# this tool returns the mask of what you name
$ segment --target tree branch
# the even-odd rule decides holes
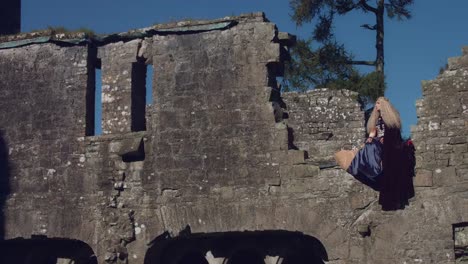
[[[375,8],[367,4],[366,0],[360,0],[359,2],[361,6],[363,6],[365,9],[374,13],[377,13],[377,8]]]
[[[375,25],[371,26],[368,24],[365,24],[361,25],[361,27],[371,30],[376,30],[377,28],[377,26]]]
[[[376,61],[347,61],[348,64],[357,65],[361,65],[374,66],[376,65]]]

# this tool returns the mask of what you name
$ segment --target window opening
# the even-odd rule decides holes
[[[146,68],[146,105],[152,104],[153,102],[153,65],[149,64]]]
[[[456,263],[468,263],[468,222],[464,222],[462,223],[458,223],[453,225],[453,231],[454,247]]]
[[[94,127],[94,135],[101,135],[102,133],[102,77],[101,70],[100,68],[96,68],[96,76],[95,95],[95,99],[94,110],[95,114]]]
[[[101,70],[101,61],[97,57],[97,51],[96,47],[92,47],[88,47],[87,78],[86,98],[85,129],[85,135],[88,136],[98,135],[101,134],[101,110],[97,111],[98,107],[101,109]]]
[[[135,132],[138,131],[142,131],[146,130],[146,96],[147,90],[146,86],[147,72],[147,66],[144,61],[144,59],[138,59],[138,61],[132,64],[131,87],[131,131]]]

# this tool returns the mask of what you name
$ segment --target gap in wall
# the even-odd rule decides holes
[[[147,80],[146,82],[148,68],[143,58],[137,60],[137,62],[132,63],[131,84],[131,132],[146,131],[146,108]]]
[[[149,105],[153,103],[153,66],[152,64],[148,64],[146,68],[146,105]]]

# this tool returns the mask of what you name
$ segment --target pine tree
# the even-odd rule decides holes
[[[307,89],[311,86],[326,86],[332,88],[347,88],[359,92],[370,101],[375,100],[378,96],[382,96],[385,90],[384,73],[384,14],[391,19],[403,20],[412,18],[409,8],[415,0],[375,0],[375,6],[370,5],[371,0],[290,0],[290,5],[293,12],[292,19],[298,26],[302,26],[306,23],[315,22],[315,27],[310,40],[299,40],[296,46],[292,50],[292,59],[287,66],[287,70],[284,84],[289,88]],[[363,28],[377,32],[375,44],[376,52],[376,60],[355,60],[346,50],[344,46],[336,41],[332,30],[334,17],[344,15],[353,11],[358,12],[371,13],[375,14],[375,25],[365,24],[360,26]],[[362,76],[352,65],[365,65],[375,67],[375,72]],[[320,47],[314,51],[311,45],[313,41],[319,42]]]

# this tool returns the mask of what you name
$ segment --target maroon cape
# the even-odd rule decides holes
[[[380,191],[379,202],[382,206],[382,210],[395,210],[402,209],[410,202],[407,201],[415,195],[413,184],[414,169],[415,163],[415,150],[411,140],[404,142],[402,141],[400,129],[391,128],[387,127],[385,131],[383,154],[383,158],[382,162],[383,166],[383,174],[379,181],[379,189]]]

